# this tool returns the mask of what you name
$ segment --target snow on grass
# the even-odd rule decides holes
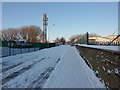
[[[22,60],[23,61],[25,61],[27,62],[24,63],[21,65],[12,69],[7,72],[3,73],[3,77],[6,77],[7,74],[7,77],[10,73],[11,74],[16,71],[21,69],[22,68],[27,66],[31,64],[32,64],[33,61],[37,61],[44,57],[45,59],[40,62],[39,62],[32,67],[32,68],[21,74],[4,85],[3,87],[18,88],[18,87],[23,88],[24,88],[28,87],[30,83],[39,77],[43,71],[54,64],[58,59],[61,55],[61,54],[65,52],[63,51],[67,49],[66,48],[62,46],[61,47],[46,49],[40,51],[34,52],[27,54],[25,54],[21,57],[23,57]],[[18,62],[20,62],[22,61],[19,59],[16,61],[16,58],[20,57],[19,56],[19,55],[17,56],[16,54],[16,57],[14,56],[10,56],[9,59],[11,58],[13,59],[13,63],[15,60],[18,64]],[[28,60],[26,61],[27,60],[25,59],[29,56],[27,55],[31,55],[29,59],[30,60]],[[35,60],[35,57],[37,57],[37,60]],[[8,59],[8,57],[5,58]],[[13,57],[15,58],[14,60]],[[5,61],[7,61],[6,59]]]

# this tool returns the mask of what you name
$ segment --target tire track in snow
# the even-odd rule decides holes
[[[57,63],[60,59],[57,58],[56,60],[54,60],[54,62],[51,63],[51,64],[49,63],[49,65],[48,65],[44,68],[44,70],[42,70],[42,72],[40,71],[40,74],[39,75],[37,75],[37,78],[38,78],[38,76],[40,76],[41,73],[46,69],[49,67],[51,68],[51,66],[53,66],[55,64],[55,62]],[[67,50],[62,50],[62,53],[59,54],[59,57],[62,59],[65,53]],[[10,82],[12,82],[13,81],[14,82],[15,79],[17,79],[18,77],[20,78],[18,75],[16,78],[13,78]],[[36,78],[29,82],[29,84],[25,85],[28,86],[32,81],[36,80]],[[16,70],[14,72],[17,72],[22,69],[23,67],[21,68],[20,69],[18,68],[19,70]],[[5,78],[10,75],[13,74],[13,70],[11,74],[8,74]],[[7,83],[4,84],[3,87],[5,87],[6,88],[7,86],[6,86]],[[43,83],[43,85],[45,84],[42,82],[46,80],[42,80],[41,83]],[[38,59],[37,61],[41,59]],[[27,65],[26,67],[29,66]],[[47,75],[45,75],[46,77]],[[53,54],[51,56],[53,55],[54,56]],[[47,57],[50,58],[50,57]],[[25,73],[26,73],[28,70]],[[21,73],[20,76],[21,76]],[[63,54],[61,55],[61,54]],[[31,70],[32,68],[30,70]],[[63,52],[64,51],[64,52]],[[45,55],[44,55],[45,56]],[[53,58],[54,59],[54,58]],[[58,61],[57,60],[58,60]],[[57,62],[56,61],[57,61]],[[29,64],[30,65],[30,64]],[[20,66],[21,66],[21,65]],[[9,71],[9,70],[8,71]],[[39,72],[38,72],[39,73]],[[24,74],[24,73],[23,73]],[[51,74],[50,74],[51,75]],[[31,76],[32,77],[32,76]],[[9,82],[8,82],[9,83]],[[15,84],[15,83],[14,83]],[[23,83],[24,84],[24,83]],[[39,85],[39,84],[38,84]],[[24,86],[24,85],[23,85]],[[42,86],[42,85],[41,86]]]
[[[19,75],[32,68],[32,66],[41,61],[45,59],[46,58],[43,58],[38,61],[32,64],[28,65],[28,66],[23,68],[18,71],[14,72],[8,76],[6,78],[2,79],[2,83],[3,85],[12,79]]]
[[[22,67],[26,67],[25,62],[27,62],[28,63],[28,60],[29,60],[30,62],[33,62],[31,64],[35,62],[36,62],[42,58],[39,58],[40,56],[35,57],[34,59],[27,59],[23,61],[16,64],[14,64],[10,66],[7,66],[8,64],[6,64],[6,62],[4,62],[6,67],[3,67],[0,69],[1,71],[0,72],[2,72],[3,76],[2,78],[5,78],[11,74],[18,71],[17,71],[23,68]],[[9,70],[5,70],[5,68],[10,68]],[[30,64],[27,64],[27,66],[30,65]],[[37,60],[37,61],[34,61],[34,60]],[[22,64],[19,64],[19,63],[22,63]],[[2,70],[4,69],[5,71]],[[10,70],[10,73],[9,73]],[[15,66],[14,65],[15,65]],[[24,65],[25,65],[25,66]],[[10,68],[11,67],[11,68]],[[18,70],[17,69],[18,69]]]
[[[2,67],[2,69],[0,69],[3,73],[4,72],[11,69],[16,67],[29,60],[30,59],[26,59],[25,61],[19,63],[6,67]],[[6,62],[2,62],[2,66],[7,66]],[[40,57],[38,56],[34,58],[36,58],[36,59]],[[23,58],[22,56],[21,59]],[[1,72],[0,71],[0,73],[1,73]]]
[[[52,67],[48,67],[47,69],[43,71],[44,72],[40,74],[40,76],[29,85],[28,86],[27,88],[42,88],[44,83],[45,83],[47,79],[48,79],[52,72],[53,71],[60,60],[60,58],[58,58],[58,59]]]
[[[22,64],[24,62],[20,62],[20,63],[10,66],[6,68],[1,69],[3,70],[0,69],[0,73],[4,72],[11,69],[16,67]]]

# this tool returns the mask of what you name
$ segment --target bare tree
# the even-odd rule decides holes
[[[60,40],[61,43],[64,44],[65,44],[66,41],[64,37],[61,37]]]
[[[90,32],[89,37],[99,36],[95,33],[91,33]]]
[[[0,39],[3,41],[15,40],[16,38],[17,33],[18,31],[17,30],[13,28],[11,28],[4,30],[0,31],[1,35]]]
[[[75,39],[79,39],[84,35],[80,34],[76,34],[78,35],[74,35],[69,38],[70,41],[74,41]]]
[[[42,34],[42,29],[41,31],[40,27],[34,26],[30,26],[28,30],[29,30],[28,38],[29,36],[28,41],[30,38],[30,42],[38,42],[38,38],[36,37],[40,36],[41,32]],[[40,40],[42,37],[41,35]]]
[[[60,39],[58,38],[56,38],[55,41],[55,43],[58,43],[56,44],[60,43]]]
[[[26,26],[18,28],[14,29],[16,28],[11,28],[4,30],[0,31],[1,37],[0,35],[0,40],[3,41],[16,40],[17,40],[18,32],[21,36],[21,37],[29,42],[37,42],[41,40],[38,40],[42,37],[40,35],[42,31],[40,28],[41,27],[35,26],[31,25],[33,26]],[[40,36],[40,38],[36,38],[39,36]]]

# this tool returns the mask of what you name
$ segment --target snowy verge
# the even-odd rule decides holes
[[[120,52],[120,46],[108,46],[96,45],[90,45],[82,44],[78,44],[76,45],[87,47],[98,48],[99,49],[108,50]]]

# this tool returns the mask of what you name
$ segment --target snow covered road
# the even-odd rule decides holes
[[[55,47],[34,52],[28,53],[12,56],[2,58],[2,67],[2,73],[2,78],[3,88],[104,88],[104,86],[95,75],[93,71],[88,67],[84,61],[80,56],[77,51],[75,47],[72,47],[67,45],[63,45],[61,46]]]

